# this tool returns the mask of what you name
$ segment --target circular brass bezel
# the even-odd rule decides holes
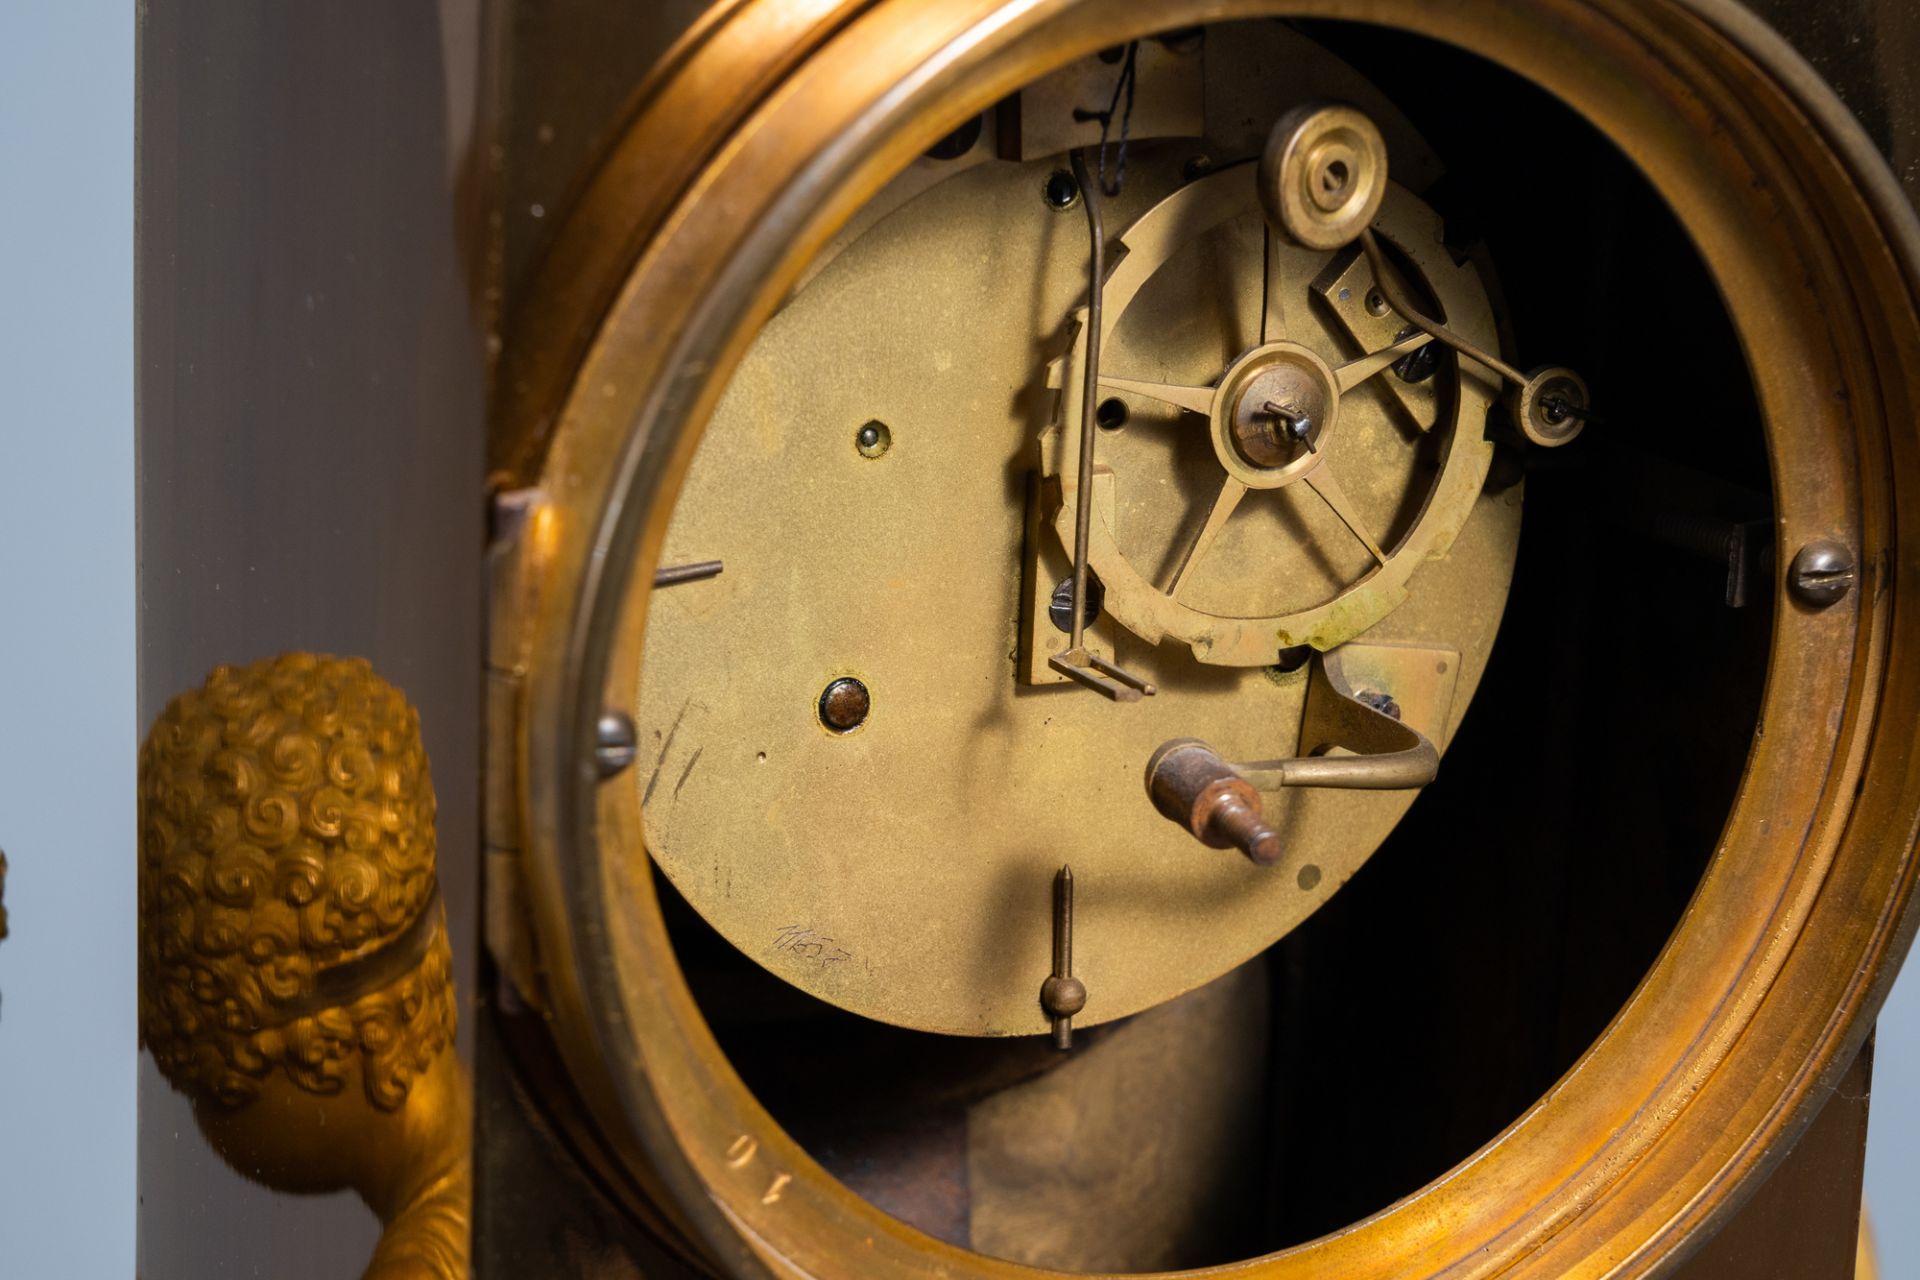
[[[1160,28],[1277,14],[1387,23],[1466,47],[1533,80],[1576,109],[1632,156],[1697,243],[1745,346],[1773,455],[1780,555],[1818,537],[1839,540],[1862,566],[1859,588],[1821,612],[1778,592],[1761,732],[1716,854],[1669,945],[1604,1034],[1544,1098],[1448,1176],[1340,1233],[1209,1274],[1264,1277],[1641,1275],[1673,1261],[1790,1145],[1860,1044],[1910,939],[1920,781],[1920,666],[1915,594],[1920,522],[1895,520],[1898,501],[1920,505],[1919,403],[1908,370],[1920,367],[1920,233],[1898,187],[1852,118],[1796,54],[1732,0],[1473,0],[1441,7],[1418,0],[739,0],[703,26],[639,97],[643,110],[584,199],[517,328],[546,335],[505,353],[506,473],[538,474],[552,502],[521,547],[528,593],[512,605],[503,649],[524,669],[510,782],[556,1039],[589,1109],[634,1176],[712,1266],[736,1275],[1041,1275],[926,1238],[846,1191],[778,1128],[721,1055],[680,976],[654,897],[633,786],[602,782],[594,766],[594,728],[603,707],[633,705],[649,582],[675,492],[726,377],[813,251],[893,173],[961,120],[1059,64]]]

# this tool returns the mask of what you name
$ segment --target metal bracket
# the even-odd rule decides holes
[[[1357,695],[1347,679],[1339,650],[1314,655],[1298,755],[1288,758],[1236,764],[1230,766],[1258,790],[1271,791],[1286,787],[1321,787],[1376,790],[1402,790],[1423,788],[1437,776],[1439,753],[1427,735],[1402,722],[1390,697]],[[1338,749],[1349,754],[1327,754]]]

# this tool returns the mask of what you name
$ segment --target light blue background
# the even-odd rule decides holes
[[[1881,1015],[1870,1105],[1866,1170],[1866,1199],[1885,1280],[1912,1280],[1920,1275],[1920,1180],[1920,957],[1916,957],[1903,971]]]
[[[135,552],[133,386],[133,186],[135,10],[127,0],[0,1],[0,843],[10,863],[5,892],[12,936],[0,944],[0,1274],[25,1280],[122,1279],[133,1274],[135,1223]]]

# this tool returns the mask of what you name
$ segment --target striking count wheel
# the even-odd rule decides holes
[[[1103,452],[1122,513],[1119,529],[1101,519],[1093,524],[1088,562],[1104,589],[1105,608],[1131,633],[1152,644],[1170,636],[1189,645],[1204,664],[1271,666],[1282,650],[1305,645],[1326,651],[1360,636],[1406,599],[1411,575],[1426,560],[1444,558],[1480,498],[1494,448],[1482,429],[1494,389],[1492,375],[1424,350],[1433,341],[1387,305],[1363,255],[1351,243],[1327,252],[1293,245],[1264,217],[1251,165],[1221,170],[1188,184],[1143,214],[1117,238],[1118,265],[1105,283],[1105,352],[1099,386],[1128,405],[1164,405],[1180,413],[1167,432],[1204,432],[1217,472],[1202,483],[1204,518],[1173,547],[1153,506],[1166,504],[1164,472],[1187,462],[1182,451],[1134,447],[1117,437]],[[1193,321],[1162,302],[1157,312],[1129,327],[1128,310],[1182,249],[1239,233],[1237,278],[1249,289],[1242,323],[1252,340],[1199,385],[1122,376],[1134,363],[1161,369],[1189,357],[1175,333],[1192,340]],[[1496,345],[1491,307],[1473,269],[1450,258],[1438,216],[1397,186],[1381,208],[1381,230],[1456,328],[1481,344]],[[1083,416],[1079,383],[1087,346],[1084,309],[1076,315],[1074,348],[1052,380],[1062,389],[1059,425],[1042,444],[1042,467],[1063,496],[1054,524],[1070,553],[1078,491],[1073,469]],[[1141,563],[1171,566],[1156,579]]]
[[[1839,104],[1740,9],[1712,0],[1419,3],[884,0],[858,6],[747,0],[717,15],[667,62],[567,225],[503,352],[500,475],[518,492],[495,563],[492,951],[570,1083],[540,1094],[669,1257],[724,1275],[996,1276],[1188,1266],[1261,1277],[1628,1275],[1666,1266],[1779,1157],[1857,1047],[1909,938],[1920,781],[1909,765],[1920,708],[1914,504],[1920,501],[1920,242],[1910,210]],[[900,1093],[920,1108],[894,1138],[960,1112],[972,1219],[941,1218],[819,1125]],[[1207,1194],[1143,1205],[1090,1164],[1097,1136],[1180,1132],[1187,1189],[1252,1168],[1283,1189],[1224,1228],[1132,1247],[1170,1203],[1215,1226]],[[1709,594],[1630,532],[1675,492],[1734,495],[1771,553],[1716,563]],[[1568,192],[1561,148],[1605,177],[1591,203]],[[1407,1134],[1404,1161],[1326,1133]]]

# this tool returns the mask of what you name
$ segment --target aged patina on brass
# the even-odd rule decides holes
[[[1176,389],[1107,375],[1097,381],[1139,405],[1126,434],[1091,427],[1085,315],[1048,381],[1067,384],[1052,428],[1024,396],[1001,408],[999,387],[1039,375],[1029,335],[981,316],[1067,315],[1084,269],[1072,238],[1036,199],[1049,165],[976,167],[910,200],[817,272],[755,347],[723,402],[669,536],[669,557],[720,548],[734,567],[724,589],[680,592],[652,618],[638,721],[656,727],[642,786],[652,852],[687,897],[736,945],[811,993],[872,1017],[942,1032],[1015,1034],[1045,1027],[1016,966],[1045,955],[1045,919],[1014,906],[1064,852],[1080,859],[1092,910],[1084,950],[1103,977],[1086,1021],[1107,1021],[1181,993],[1255,954],[1333,895],[1403,812],[1411,797],[1318,797],[1279,803],[1290,867],[1267,885],[1227,866],[1185,880],[1180,896],[1146,891],[1191,852],[1126,788],[1167,734],[1226,735],[1242,759],[1291,751],[1310,686],[1307,673],[1194,679],[1190,658],[1131,647],[1115,663],[1069,634],[1029,605],[1022,648],[1077,655],[1083,681],[1127,698],[1130,666],[1164,691],[1154,706],[1120,720],[1070,699],[1025,697],[1005,667],[1003,625],[1017,611],[1022,493],[1001,484],[998,459],[1038,460],[1043,508],[1069,565],[1093,534],[1106,611],[1141,638],[1159,639],[1155,607],[1188,590],[1177,625],[1206,662],[1265,667],[1299,639],[1334,645],[1402,603],[1409,574],[1444,555],[1471,519],[1458,553],[1424,570],[1427,592],[1375,637],[1409,642],[1395,688],[1442,670],[1461,692],[1427,728],[1443,745],[1465,707],[1497,625],[1517,533],[1519,487],[1482,494],[1491,447],[1479,434],[1492,387],[1470,374],[1413,425],[1445,442],[1438,480],[1428,481],[1417,438],[1378,397],[1390,365],[1425,341],[1367,343],[1339,318],[1372,279],[1357,257],[1270,243],[1250,165],[1183,183],[1174,153],[1133,158],[1133,222],[1118,239],[1105,344],[1135,366],[1183,365],[1204,377],[1235,349],[1193,322],[1194,295],[1163,290],[1134,307],[1171,261],[1190,270],[1195,247],[1211,247],[1247,267],[1215,290],[1262,339],[1220,386],[1183,397],[1210,414],[1155,415]],[[1444,255],[1437,218],[1406,191],[1395,191],[1386,223],[1429,289],[1474,333],[1491,336],[1491,313],[1473,272]],[[1241,461],[1248,403],[1280,395],[1308,404],[1316,422],[1272,467]],[[1191,434],[1204,475],[1196,504],[1168,486],[1169,442]],[[883,707],[872,723],[831,719],[828,693],[871,685]],[[1107,507],[1095,522],[1072,501],[1099,435]],[[886,456],[841,447],[837,422],[887,421]],[[1164,594],[1145,583],[1128,558],[1165,561],[1186,546]],[[1277,600],[1317,608],[1314,632],[1297,638],[1290,617],[1259,618]],[[1320,379],[1318,401],[1273,388],[1290,369]],[[929,364],[868,360],[860,378],[844,376],[875,350],[925,351]],[[848,741],[823,740],[801,713],[824,680],[819,722]],[[1336,275],[1350,297],[1310,307],[1310,290]],[[1222,463],[1249,478],[1225,477],[1232,504],[1213,499]],[[901,900],[948,903],[941,912],[900,911]],[[1092,190],[1081,204],[1096,223],[1107,200]],[[1269,826],[1261,847],[1276,861],[1284,840]],[[1336,466],[1351,476],[1353,500],[1332,479]],[[1256,489],[1226,540],[1226,518]],[[1213,510],[1196,535],[1187,512]]]
[[[1260,789],[1319,787],[1361,790],[1412,790],[1434,781],[1440,757],[1431,739],[1415,725],[1444,722],[1440,716],[1422,715],[1409,723],[1400,697],[1419,707],[1416,697],[1444,682],[1427,673],[1446,673],[1455,654],[1358,644],[1315,656],[1301,725],[1299,755],[1245,763],[1229,763],[1201,739],[1176,739],[1161,746],[1147,764],[1146,787],[1160,813],[1214,848],[1236,847],[1258,866],[1271,866],[1283,853],[1281,836],[1263,821]],[[1373,666],[1375,687],[1354,689],[1345,672],[1350,652],[1360,667]],[[1380,678],[1379,660],[1391,661],[1386,680]],[[1452,682],[1444,681],[1449,709]]]
[[[1152,644],[1167,636],[1186,642],[1201,662],[1239,667],[1271,665],[1280,649],[1300,645],[1329,649],[1373,627],[1407,601],[1409,579],[1423,564],[1445,558],[1476,509],[1519,502],[1517,491],[1493,498],[1482,491],[1493,448],[1477,431],[1494,390],[1469,368],[1462,370],[1456,401],[1446,407],[1447,447],[1437,476],[1427,482],[1417,452],[1385,405],[1373,398],[1390,365],[1429,341],[1423,335],[1360,353],[1332,368],[1320,351],[1338,351],[1322,311],[1306,306],[1312,282],[1341,265],[1322,251],[1293,249],[1267,230],[1266,275],[1248,273],[1257,289],[1260,342],[1226,369],[1205,370],[1219,385],[1173,385],[1122,378],[1127,361],[1191,359],[1164,336],[1180,318],[1160,310],[1140,328],[1155,337],[1143,352],[1122,345],[1103,363],[1102,382],[1109,388],[1171,405],[1189,416],[1166,429],[1206,429],[1221,472],[1205,522],[1182,551],[1163,587],[1148,578],[1120,541],[1154,513],[1124,512],[1117,529],[1096,524],[1088,556],[1107,593],[1107,608],[1131,633]],[[1213,229],[1243,218],[1261,234],[1254,174],[1235,167],[1188,184],[1146,213],[1120,238],[1126,253],[1107,285],[1107,328],[1112,334],[1135,299],[1181,247]],[[1402,190],[1384,191],[1383,224],[1464,329],[1490,336],[1492,313],[1471,269],[1452,263],[1440,242],[1438,218]],[[1497,624],[1507,573],[1484,562],[1463,571],[1460,584],[1425,583],[1434,596],[1419,607],[1459,610],[1430,624],[1438,634],[1462,636]],[[1061,487],[1061,510],[1054,523],[1065,541],[1075,512],[1077,486],[1060,461],[1074,455],[1080,439],[1076,372],[1084,358],[1084,329],[1056,382],[1064,387],[1059,429],[1042,436],[1041,467]],[[1314,448],[1292,443],[1269,465],[1248,458],[1246,436],[1276,396],[1308,411]],[[1264,523],[1212,565],[1214,549],[1250,493],[1273,492]],[[1427,486],[1410,528],[1388,549],[1378,545],[1392,511]],[[1510,562],[1514,526],[1490,535],[1506,549],[1480,552]],[[1127,450],[1108,447],[1116,475],[1127,476]]]
[[[1097,182],[1090,170],[1084,149],[1075,149],[1070,163],[1086,214],[1089,234],[1089,258],[1087,270],[1087,334],[1084,340],[1090,353],[1082,362],[1075,475],[1077,493],[1091,494],[1094,487],[1096,441],[1100,412],[1095,403],[1100,382],[1098,353],[1103,332],[1101,321],[1107,266],[1107,245],[1102,214],[1105,149],[1102,145],[1102,172]],[[1091,575],[1089,549],[1094,501],[1086,501],[1075,510],[1071,543],[1072,572],[1067,599],[1069,634],[1068,647],[1048,658],[1048,669],[1116,702],[1135,702],[1158,691],[1155,685],[1089,649],[1085,641],[1090,615],[1099,613],[1090,595]],[[1124,83],[1132,84],[1135,62],[1129,53]]]
[[[533,460],[553,433],[538,479],[554,501],[520,544],[493,657],[502,679],[495,736],[516,746],[492,781],[501,820],[489,834],[521,878],[555,1030],[590,1107],[639,1180],[711,1264],[742,1275],[916,1274],[1014,1275],[1018,1269],[923,1238],[843,1190],[773,1124],[725,1065],[676,974],[649,881],[636,788],[601,784],[590,758],[601,708],[636,705],[646,574],[658,560],[674,495],[729,373],[808,257],[894,171],[962,119],[1050,67],[1161,26],[1280,12],[1381,21],[1461,43],[1555,91],[1629,151],[1699,244],[1749,353],[1773,455],[1782,566],[1803,543],[1829,537],[1854,551],[1864,585],[1819,612],[1780,597],[1761,737],[1717,856],[1672,944],[1607,1032],[1549,1096],[1452,1175],[1351,1229],[1238,1270],[1268,1276],[1635,1274],[1648,1270],[1712,1221],[1803,1125],[1826,1080],[1848,1061],[1906,943],[1920,782],[1910,761],[1920,673],[1887,658],[1920,644],[1910,600],[1920,533],[1891,519],[1897,497],[1913,502],[1917,256],[1911,214],[1853,123],[1812,74],[1742,11],[1716,2],[1429,6],[1392,0],[1342,4],[920,3],[733,7],[669,64],[584,210],[552,289],[532,306],[564,316],[619,295],[585,349],[557,341],[511,367],[533,410],[503,456]]]
[[[1282,116],[1274,125],[1259,160],[1258,191],[1272,225],[1301,247],[1328,250],[1344,247],[1374,223],[1387,189],[1388,151],[1379,127],[1359,109],[1345,103],[1306,103]]]
[[[667,532],[667,560],[719,554],[725,576],[663,593],[648,623],[635,722],[648,728],[636,773],[650,852],[688,901],[741,950],[807,992],[868,1017],[945,1034],[1040,1034],[1051,1025],[1031,989],[1048,953],[1045,888],[1063,858],[1074,862],[1080,906],[1076,954],[1093,991],[1076,1025],[1103,1024],[1193,989],[1255,955],[1324,904],[1355,873],[1412,802],[1412,794],[1295,794],[1269,799],[1275,876],[1215,856],[1157,820],[1140,781],[1150,756],[1168,738],[1202,736],[1238,760],[1291,754],[1312,686],[1308,671],[1267,671],[1290,645],[1337,645],[1366,625],[1399,689],[1442,668],[1454,691],[1444,716],[1421,726],[1444,748],[1469,703],[1500,619],[1518,535],[1521,486],[1487,489],[1489,381],[1465,368],[1411,430],[1383,391],[1403,344],[1369,349],[1309,294],[1359,254],[1270,246],[1251,164],[1184,181],[1184,150],[1136,146],[1122,196],[1084,201],[1113,220],[1118,261],[1108,284],[1104,393],[1125,397],[1128,425],[1084,435],[1086,326],[1073,319],[1086,287],[1080,209],[1055,214],[1040,197],[1051,163],[976,165],[907,202],[836,253],[765,328],[723,397]],[[1036,690],[1010,660],[1018,647],[1053,658],[1079,650],[1022,585],[1030,475],[1038,473],[1038,537],[1068,566],[1084,532],[1111,628],[1083,629],[1113,654],[1079,653],[1090,681],[1140,679],[1157,694],[1117,708],[1059,678]],[[1277,468],[1244,463],[1228,435],[1234,407],[1206,415],[1164,405],[1167,388],[1118,377],[1145,368],[1210,379],[1253,331],[1266,336],[1207,397],[1223,407],[1269,396],[1275,370],[1318,371],[1317,453],[1296,445]],[[1419,276],[1469,331],[1491,337],[1491,311],[1473,271],[1445,256],[1434,213],[1396,189],[1383,221]],[[1098,439],[1097,515],[1082,530],[1077,504],[1082,441]],[[853,686],[869,694],[871,712],[844,726],[828,719],[823,691]],[[862,454],[852,424],[884,420],[893,442],[882,457]],[[1042,331],[991,322],[998,315],[1046,316]],[[1174,564],[1163,592],[1138,567]],[[1195,273],[1209,252],[1238,270]],[[1229,521],[1217,497],[1224,483],[1237,498]]]

